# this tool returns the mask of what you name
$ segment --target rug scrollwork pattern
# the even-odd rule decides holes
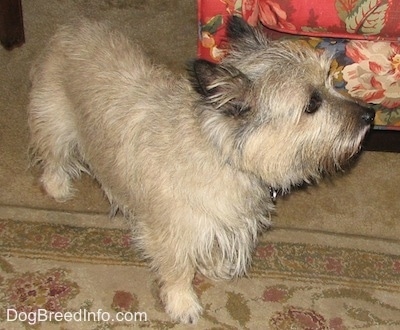
[[[27,329],[74,329],[79,324],[79,329],[127,329],[132,327],[158,329],[182,329],[186,327],[171,322],[163,311],[163,307],[158,298],[158,285],[146,265],[130,246],[130,234],[128,230],[72,226],[42,222],[16,221],[4,219],[0,221],[0,328]],[[374,329],[378,326],[393,329],[400,328],[400,256],[357,249],[334,247],[309,243],[269,242],[267,233],[256,249],[249,277],[228,282],[214,282],[196,274],[193,283],[205,309],[198,326],[203,329]],[[35,320],[25,315],[38,313],[39,309],[48,311],[47,319]],[[116,320],[118,313],[126,318]],[[49,312],[53,313],[52,320],[48,318]],[[65,314],[76,318],[66,319]]]

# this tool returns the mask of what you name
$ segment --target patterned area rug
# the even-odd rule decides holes
[[[400,329],[400,256],[390,252],[397,250],[395,243],[377,241],[373,242],[358,238],[340,238],[320,233],[304,233],[281,229],[275,229],[262,236],[255,253],[253,265],[249,277],[229,282],[213,282],[199,275],[194,278],[194,285],[205,309],[204,315],[196,328],[203,329],[378,329]],[[124,329],[133,327],[159,329],[183,329],[187,327],[170,322],[158,298],[158,289],[153,275],[130,247],[130,234],[127,228],[102,228],[98,226],[78,226],[37,220],[33,221],[0,219],[0,329]],[[374,246],[373,252],[364,246]]]

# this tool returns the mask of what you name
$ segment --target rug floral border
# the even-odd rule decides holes
[[[199,275],[195,277],[193,284],[205,307],[203,322],[207,328],[253,328],[266,325],[271,329],[327,329],[372,328],[377,325],[396,327],[400,325],[400,305],[395,301],[400,293],[400,256],[357,249],[336,247],[307,243],[270,242],[262,238],[256,249],[247,284],[237,285],[235,281],[227,284],[216,284]],[[54,311],[94,310],[92,301],[81,301],[80,305],[71,309],[71,302],[79,298],[82,288],[74,279],[69,269],[57,266],[57,260],[72,264],[84,264],[136,267],[145,270],[147,266],[131,246],[131,238],[129,230],[110,228],[80,227],[44,222],[17,221],[3,218],[0,223],[0,321],[4,321],[4,306],[11,303],[18,310],[29,312],[42,307]],[[157,285],[154,281],[150,298],[140,291],[118,290],[111,292],[109,308],[113,312],[138,310],[145,299],[151,299],[155,312],[160,314],[150,322],[142,323],[140,327],[162,329],[173,328],[177,326],[166,318],[157,296]],[[14,271],[11,258],[34,259],[55,263],[53,268],[23,272]],[[92,324],[92,329],[120,329],[123,324],[105,323]],[[325,305],[335,304],[336,311],[326,311]],[[268,311],[265,315],[261,304],[265,304]],[[22,327],[30,328],[25,322]],[[56,328],[61,324],[55,323]]]
[[[147,265],[131,247],[131,235],[129,230],[119,229],[84,227],[77,227],[60,224],[53,224],[46,222],[28,222],[9,220],[0,220],[0,250],[4,252],[27,257],[95,263],[120,264],[140,266]],[[310,278],[310,277],[360,281],[374,285],[378,283],[400,291],[400,256],[348,248],[342,248],[310,244],[260,241],[256,249],[251,270],[251,276],[263,276],[267,274],[276,272]]]

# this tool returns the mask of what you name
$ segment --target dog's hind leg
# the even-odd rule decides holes
[[[71,179],[79,176],[81,171],[85,171],[85,167],[82,164],[78,149],[78,139],[70,104],[64,92],[57,82],[52,82],[46,78],[46,71],[39,74],[37,80],[34,78],[30,102],[28,110],[28,122],[31,134],[30,149],[30,154],[33,163],[39,163],[42,167],[43,171],[41,182],[46,192],[51,196],[58,201],[65,201],[73,195],[73,190],[71,186]]]

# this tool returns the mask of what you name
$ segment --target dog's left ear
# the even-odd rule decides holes
[[[239,70],[231,65],[215,64],[208,61],[199,59],[192,62],[189,71],[193,88],[210,104],[217,110],[231,116],[238,117],[242,115],[250,110],[249,98],[249,94],[251,90],[251,82],[247,76]]]

